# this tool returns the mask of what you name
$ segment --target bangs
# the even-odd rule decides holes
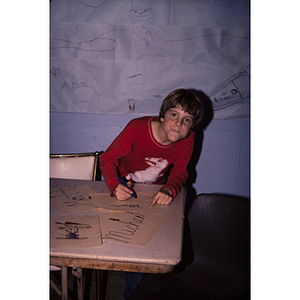
[[[198,106],[198,101],[193,98],[187,98],[183,97],[183,99],[182,97],[176,106],[181,106],[183,110],[183,111],[195,117],[197,116],[199,111]]]

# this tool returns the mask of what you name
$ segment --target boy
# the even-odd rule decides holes
[[[201,101],[193,92],[183,89],[177,89],[169,94],[163,101],[159,113],[159,117],[144,117],[132,120],[118,136],[100,157],[100,166],[105,181],[113,196],[120,200],[128,200],[133,192],[118,181],[119,176],[128,181],[127,186],[131,187],[133,182],[146,183],[163,184],[162,188],[152,197],[150,206],[152,207],[155,203],[162,205],[166,205],[170,204],[186,181],[188,174],[186,168],[193,151],[195,134],[193,130],[199,123],[203,116],[203,105]],[[142,279],[144,274],[143,273],[125,272],[126,285],[124,296],[125,300],[130,299],[132,292]]]
[[[118,181],[119,176],[128,181],[127,185],[131,187],[133,182],[142,183],[146,183],[163,184],[162,188],[151,198],[151,207],[156,203],[162,205],[166,205],[170,204],[185,183],[188,175],[186,168],[192,154],[194,143],[194,134],[193,130],[199,123],[203,116],[203,105],[201,101],[193,92],[183,89],[177,89],[169,94],[163,101],[159,114],[159,118],[155,117],[144,117],[135,119],[129,122],[125,128],[101,156],[100,161],[101,170],[105,181],[113,196],[119,200],[126,200],[131,197],[132,191]]]

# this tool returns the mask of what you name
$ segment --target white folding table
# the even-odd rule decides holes
[[[101,270],[112,270],[151,273],[166,273],[171,272],[180,261],[182,253],[184,206],[186,192],[183,187],[180,192],[170,205],[164,206],[159,210],[159,214],[164,214],[165,218],[157,230],[148,242],[145,247],[134,246],[125,244],[118,244],[103,240],[103,244],[97,247],[69,249],[50,249],[50,265],[63,267],[64,273],[67,267],[96,269]],[[54,179],[53,177],[50,181],[50,190],[74,186],[80,186],[87,185],[97,193],[105,192],[110,193],[104,182],[100,181],[75,180],[71,179]],[[136,184],[135,187],[136,192],[157,192],[161,186],[157,185],[140,184]],[[109,210],[103,209],[98,209],[88,213],[91,214],[97,214],[101,217]],[[50,216],[60,216],[51,206],[50,200]],[[158,213],[158,211],[153,210],[152,213]],[[63,295],[65,289],[63,286]],[[146,212],[151,212],[151,209]]]

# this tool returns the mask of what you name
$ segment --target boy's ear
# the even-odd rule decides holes
[[[162,123],[164,121],[164,117],[161,117],[160,120]]]

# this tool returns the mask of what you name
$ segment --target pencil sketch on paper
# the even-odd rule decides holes
[[[227,16],[228,27],[214,28],[215,15],[210,16],[212,22],[201,20],[205,5],[198,4],[194,1],[180,3],[174,2],[170,7],[163,2],[150,0],[111,1],[101,0],[63,0],[52,6],[52,21],[50,42],[51,56],[51,112],[75,112],[82,113],[93,112],[103,114],[140,114],[155,113],[161,103],[152,96],[159,90],[164,95],[175,86],[199,87],[202,83],[207,87],[220,74],[229,74],[215,82],[209,89],[217,87],[211,91],[214,108],[218,112],[215,116],[221,118],[227,117],[232,118],[238,114],[244,116],[247,108],[247,96],[243,90],[245,76],[241,76],[232,82],[238,86],[229,87],[221,91],[214,90],[222,87],[219,83],[234,74],[241,71],[241,67],[248,69],[249,64],[248,49],[250,38],[248,29],[241,26],[247,22],[240,16],[242,22],[238,25]],[[205,74],[205,82],[200,78]],[[214,64],[219,68],[210,68]],[[240,105],[232,106],[241,101]],[[176,17],[179,22],[175,24]]]
[[[90,40],[84,41],[73,41],[62,39],[54,38],[50,38],[50,49],[73,49],[85,51],[90,52],[103,52],[112,51],[116,49],[117,45],[117,41],[113,39],[109,38],[94,38]]]
[[[207,94],[210,99],[211,99],[214,110],[220,110],[231,106],[243,101],[250,99],[250,77],[248,72],[240,72],[231,77],[225,81],[218,85]]]
[[[80,84],[74,81],[73,81],[71,86],[65,81],[64,81],[61,86],[60,90],[62,90],[66,88],[68,90],[74,90],[80,88],[87,87],[87,83],[85,82],[80,82]]]
[[[182,42],[194,39],[211,36],[227,36],[231,38],[238,38],[249,39],[249,36],[238,36],[234,34],[229,34],[209,33],[187,37],[174,37],[169,39],[165,39],[166,33],[166,29],[150,21],[156,16],[152,5],[152,0],[131,0],[131,6],[129,12],[129,18],[134,21],[131,31],[120,27],[117,29],[112,29],[95,36],[86,40],[71,40],[67,38],[50,37],[50,49],[73,49],[92,52],[106,52],[115,50],[118,46],[117,37],[102,37],[103,35],[110,34],[113,32],[129,32],[139,39],[134,41],[134,48],[140,55],[137,60],[142,56],[150,57],[155,56],[160,56],[164,48],[163,42]],[[79,0],[79,2],[86,6],[93,8],[98,8],[106,2],[105,0]]]
[[[154,13],[152,10],[152,6],[151,1],[153,0],[146,0],[142,1],[138,0],[131,0],[131,9],[129,13],[130,18],[135,21],[143,19],[146,20],[150,19],[154,17]]]
[[[166,33],[162,28],[153,24],[149,20],[155,15],[152,9],[151,0],[140,2],[142,1],[131,0],[131,9],[129,13],[130,18],[135,21],[132,28],[133,33],[141,40],[136,41],[134,45],[135,49],[142,55],[149,56],[157,56],[163,51],[163,44],[159,40],[163,39]],[[50,50],[61,49],[73,49],[90,52],[106,52],[115,50],[118,45],[116,39],[99,37],[111,31],[102,33],[100,36],[84,41],[77,41],[59,38],[50,38]],[[99,0],[78,0],[83,4],[87,6],[96,8],[101,6],[106,2]]]
[[[131,0],[131,9],[129,15],[132,20],[136,21],[133,25],[132,29],[136,36],[140,38],[140,40],[137,40],[134,44],[136,51],[145,56],[156,56],[160,55],[163,49],[163,43],[159,40],[162,40],[166,33],[164,29],[151,23],[149,20],[153,18],[155,15],[152,9],[152,0],[141,1],[135,0]]]
[[[55,79],[60,75],[61,71],[60,67],[54,68],[54,67],[50,69],[50,73],[55,77]]]
[[[136,101],[133,99],[129,99],[128,101],[129,109],[130,111],[134,111],[135,109],[135,105]]]
[[[106,1],[107,0],[80,0],[78,1],[84,5],[89,6],[87,7],[97,8],[103,5]]]

